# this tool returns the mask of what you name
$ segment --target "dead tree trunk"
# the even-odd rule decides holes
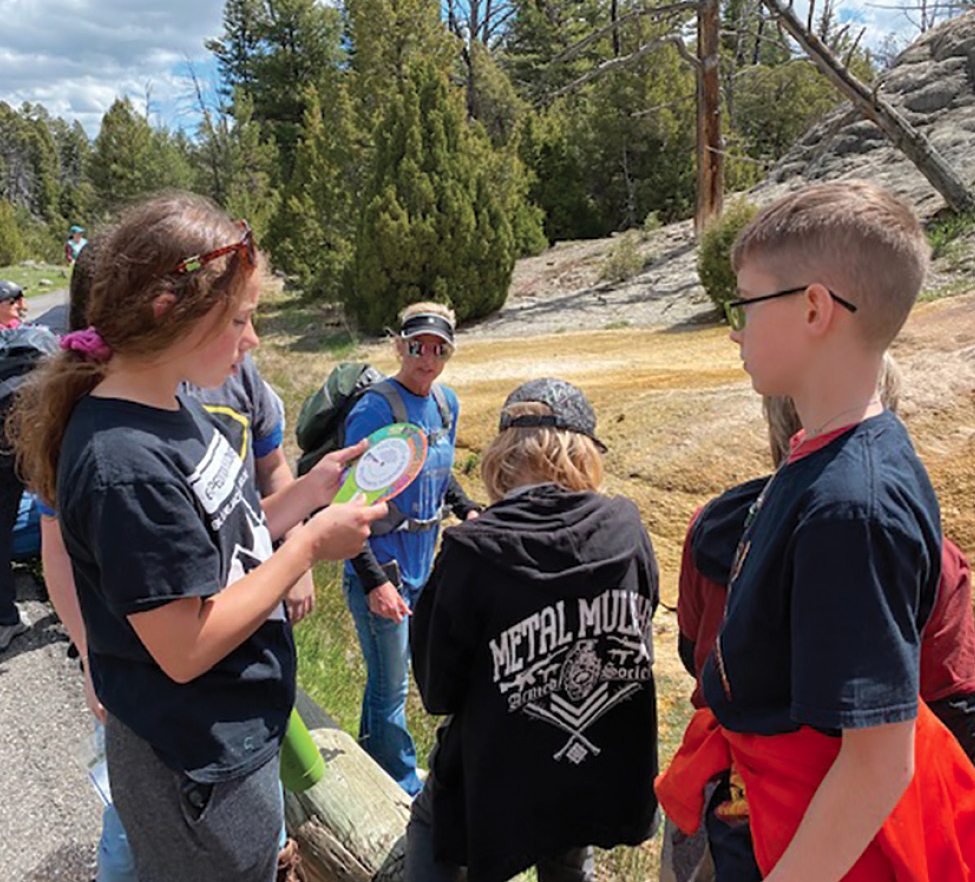
[[[721,139],[721,122],[719,76],[719,0],[701,0],[698,9],[697,122],[697,208],[695,216],[695,229],[699,235],[711,220],[720,215],[723,201],[724,154]]]
[[[849,98],[862,114],[876,124],[942,196],[950,208],[959,213],[975,212],[975,196],[923,134],[919,132],[892,106],[850,73],[819,38],[805,28],[789,8],[782,5],[781,0],[761,0],[809,56],[820,70],[842,94]]]

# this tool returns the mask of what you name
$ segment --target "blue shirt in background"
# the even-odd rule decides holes
[[[443,505],[452,470],[459,407],[456,395],[449,387],[441,386],[453,418],[450,432],[428,445],[427,458],[419,475],[410,485],[392,500],[405,515],[418,520],[425,520],[437,516]],[[425,584],[432,567],[439,530],[435,528],[416,533],[401,530],[370,538],[369,546],[380,565],[395,559],[398,563],[402,581],[416,591]],[[392,424],[394,420],[391,407],[382,396],[366,391],[347,416],[345,444],[351,446],[378,429]],[[424,397],[415,395],[395,380],[391,380],[401,394],[410,422],[425,430],[429,435],[444,428],[439,408],[432,393]],[[352,564],[346,561],[346,571],[354,576]]]

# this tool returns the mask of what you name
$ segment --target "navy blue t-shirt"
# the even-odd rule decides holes
[[[940,511],[934,492],[901,422],[886,411],[834,439],[824,447],[782,467],[772,480],[758,510],[747,522],[732,573],[724,623],[701,676],[705,699],[723,727],[735,731],[769,735],[791,732],[806,724],[829,733],[913,719],[917,715],[921,632],[936,599],[941,557]]]
[[[274,757],[287,724],[295,693],[295,649],[282,604],[246,641],[202,675],[183,685],[171,680],[155,662],[128,621],[128,615],[153,609],[178,598],[212,596],[255,568],[272,554],[271,539],[257,493],[243,461],[200,402],[181,398],[179,410],[164,410],[128,401],[87,396],[79,401],[67,425],[60,456],[57,505],[64,542],[69,553],[87,633],[92,677],[99,698],[110,713],[151,744],[165,765],[203,783],[243,776]]]

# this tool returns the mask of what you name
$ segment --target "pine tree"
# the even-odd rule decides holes
[[[294,175],[285,189],[268,238],[268,246],[277,267],[295,278],[306,293],[329,300],[339,299],[351,264],[356,226],[356,196],[361,190],[360,171],[363,163],[361,148],[347,86],[341,83],[328,95],[324,109],[316,89],[308,87],[303,133],[297,149]]]
[[[535,105],[548,100],[552,92],[564,86],[605,59],[598,45],[593,45],[576,54],[569,62],[552,63],[562,52],[608,23],[608,4],[599,0],[516,0],[517,11],[506,32],[501,63],[518,93]]]
[[[392,100],[377,134],[376,160],[372,179],[365,193],[356,242],[354,288],[346,304],[365,330],[379,334],[406,304],[427,298],[451,304],[461,321],[485,315],[504,304],[514,262],[514,244],[510,224],[477,159],[477,150],[464,118],[466,112],[458,96],[448,94],[446,77],[431,60],[413,63],[397,95]]]
[[[20,262],[28,255],[22,239],[20,225],[14,208],[6,199],[0,199],[0,266],[5,266]]]
[[[52,130],[58,149],[60,161],[60,177],[61,189],[58,208],[60,216],[70,225],[81,222],[90,215],[95,202],[95,192],[85,172],[91,150],[91,145],[80,123],[76,121],[69,126],[65,121],[58,119],[52,123]]]
[[[189,158],[189,146],[184,137],[150,127],[146,119],[136,112],[128,98],[116,100],[105,114],[89,160],[89,176],[97,195],[97,208],[102,211],[109,211],[140,196],[168,188],[186,188],[192,183],[193,173]]]
[[[251,102],[253,118],[271,134],[278,148],[282,179],[287,180],[291,175],[305,111],[304,97],[308,86],[313,86],[321,92],[337,70],[345,64],[345,53],[341,45],[342,18],[338,8],[313,0],[228,0],[224,14],[224,33],[220,39],[208,41],[207,46],[216,56],[225,85],[225,93],[236,115],[237,103],[242,97]]]
[[[237,103],[235,117],[226,132],[226,154],[225,195],[221,204],[231,216],[246,219],[260,242],[264,241],[279,203],[279,193],[275,183],[278,171],[278,151],[274,141],[265,136],[262,126],[252,117],[252,107],[248,99],[242,97]]]
[[[443,72],[449,71],[459,55],[459,42],[450,35],[441,21],[439,3],[435,0],[346,0],[353,78],[353,100],[362,116],[361,126],[370,131],[386,112],[387,104],[396,94],[414,62],[422,60]]]
[[[588,189],[588,183],[576,150],[571,142],[564,118],[554,111],[528,115],[520,128],[519,151],[527,171],[528,197],[539,206],[544,218],[544,233],[550,243],[562,240],[597,237],[602,231],[594,199]]]

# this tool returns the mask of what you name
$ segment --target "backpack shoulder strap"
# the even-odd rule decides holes
[[[432,388],[432,393],[436,403],[440,412],[441,419],[445,433],[449,434],[453,423],[453,416],[441,384],[435,383]]]
[[[387,379],[371,385],[365,389],[363,394],[370,392],[374,392],[380,395],[389,405],[391,409],[394,422],[400,423],[408,422],[408,418],[405,403],[395,383]]]

